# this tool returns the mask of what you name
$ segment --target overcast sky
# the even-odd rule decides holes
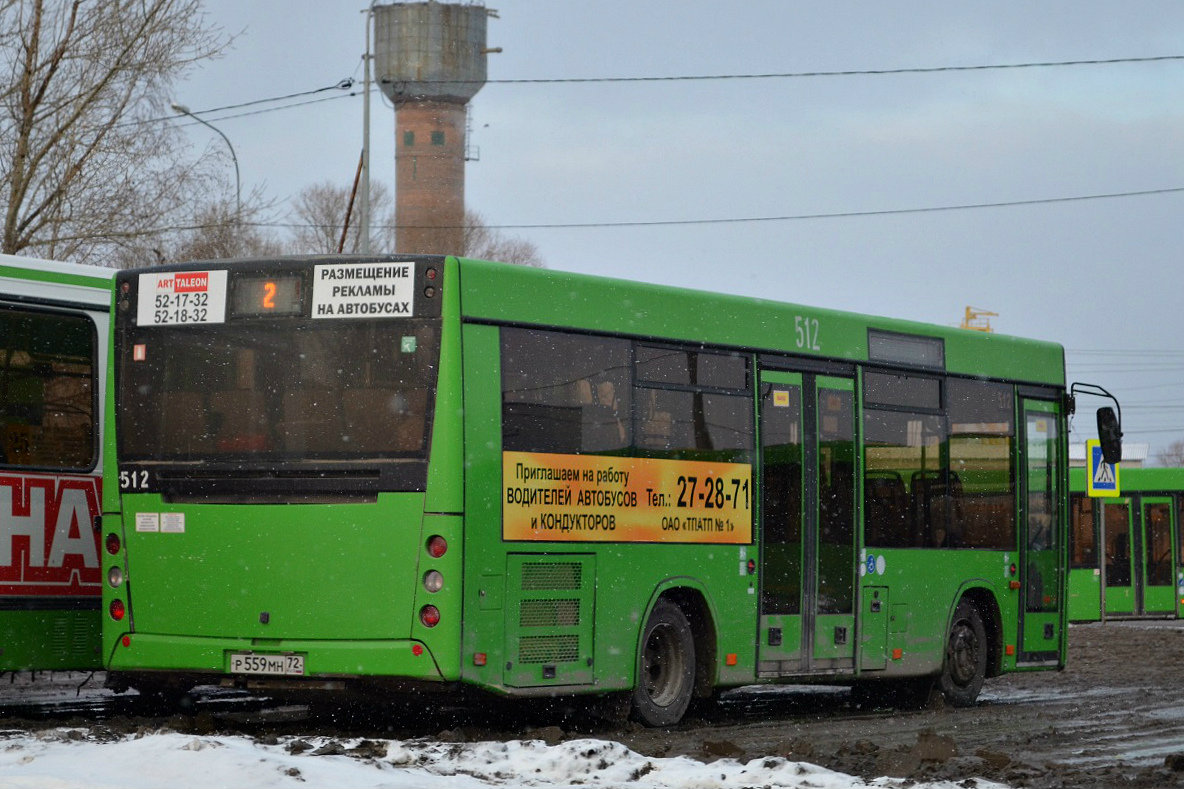
[[[1127,441],[1150,443],[1152,454],[1184,436],[1184,272],[1184,192],[1059,202],[1067,198],[1184,188],[1184,60],[972,70],[959,67],[1184,56],[1184,4],[1176,0],[957,3],[941,2],[701,2],[507,0],[486,3],[499,17],[489,21],[489,82],[471,103],[472,144],[480,157],[467,165],[467,205],[504,233],[533,241],[549,268],[625,277],[956,326],[967,305],[998,313],[990,319],[997,332],[1057,341],[1066,347],[1070,379],[1100,383],[1121,398]],[[362,56],[365,46],[365,5],[317,0],[206,0],[210,20],[238,36],[229,52],[177,86],[175,100],[197,112],[249,102],[251,106],[202,115],[230,137],[241,167],[244,191],[258,186],[280,203],[317,181],[351,184],[362,143]],[[393,187],[393,109],[374,93],[371,124],[372,178]],[[912,73],[701,80],[515,83],[511,81],[885,71],[947,69]],[[326,88],[346,78],[358,79],[358,89],[326,91],[281,102],[254,102]],[[222,145],[207,129],[186,127],[195,147]],[[1078,442],[1093,432],[1092,401],[1074,426]],[[912,210],[1001,203],[1022,205],[920,212]]]

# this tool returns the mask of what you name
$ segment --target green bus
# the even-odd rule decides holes
[[[1184,468],[1132,468],[1120,469],[1118,496],[1092,498],[1087,494],[1086,468],[1070,469],[1071,515],[1069,581],[1069,618],[1076,622],[1098,621],[1107,618],[1176,618],[1184,614],[1184,548],[1181,544],[1180,523],[1184,515]]]
[[[209,682],[279,692],[358,686],[420,691],[472,687],[509,697],[618,693],[645,725],[669,725],[722,688],[769,682],[851,684],[864,691],[942,691],[953,704],[973,704],[985,678],[1009,671],[1059,668],[1065,661],[1068,472],[1064,359],[1060,345],[740,297],[449,257],[377,256],[207,262],[120,273],[117,279],[110,434],[104,514],[104,660],[112,687],[168,694]]]
[[[37,670],[94,670],[100,668],[101,590],[99,537],[94,527],[101,501],[102,397],[107,366],[109,312],[111,304],[111,269],[0,254],[0,671]]]

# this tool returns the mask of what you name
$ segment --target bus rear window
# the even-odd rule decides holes
[[[288,320],[151,328],[123,343],[119,371],[120,402],[118,432],[122,459],[179,462],[230,460],[252,462],[352,461],[425,457],[439,352],[438,320],[414,319],[406,321],[326,322]]]
[[[0,310],[0,393],[4,394],[0,408],[0,466],[89,470],[96,462],[95,420],[96,338],[94,324],[86,316],[6,307]]]

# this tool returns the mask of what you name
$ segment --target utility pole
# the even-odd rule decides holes
[[[363,137],[361,173],[361,190],[359,206],[359,217],[360,250],[362,254],[370,254],[370,199],[370,100],[371,78],[371,25],[374,7],[372,3],[364,12],[366,16],[365,32],[366,38],[364,53]]]

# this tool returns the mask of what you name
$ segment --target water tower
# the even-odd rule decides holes
[[[395,154],[396,250],[402,253],[460,254],[463,250],[466,105],[486,81],[486,31],[488,11],[482,4],[453,4],[434,2],[411,2],[374,7],[376,76],[385,94],[395,105]]]

